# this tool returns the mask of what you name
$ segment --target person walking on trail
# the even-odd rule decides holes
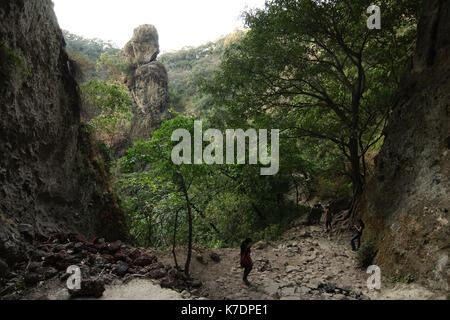
[[[360,239],[362,235],[363,231],[363,230],[365,226],[362,220],[360,219],[358,220],[359,226],[356,225],[354,226],[357,231],[357,233],[352,237],[351,242],[352,250],[354,251],[359,250],[360,246]],[[355,248],[355,239],[357,242],[357,248]]]
[[[253,267],[253,263],[251,258],[250,255],[251,251],[250,249],[252,242],[251,238],[247,238],[246,240],[242,242],[241,247],[241,267],[245,269],[244,270],[243,280],[246,285],[249,286],[250,284],[247,278],[251,271]]]
[[[332,231],[332,215],[329,204],[327,205],[325,209],[325,214],[326,228],[326,232],[328,232]]]

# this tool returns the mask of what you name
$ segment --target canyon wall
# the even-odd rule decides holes
[[[380,154],[376,159],[376,169],[374,178],[367,186],[360,213],[367,226],[364,240],[376,240],[378,251],[374,263],[380,266],[386,276],[404,277],[409,275],[416,279],[422,279],[433,288],[449,290],[450,221],[450,158],[450,129],[449,125],[450,101],[450,2],[442,0],[428,0],[423,2],[422,14],[418,28],[418,39],[415,55],[409,64],[403,77],[393,112],[386,130],[386,138]]]
[[[113,194],[102,156],[96,149],[88,131],[80,122],[80,103],[78,86],[73,76],[74,67],[66,54],[64,39],[53,10],[53,3],[49,0],[8,0],[0,2],[0,260],[10,265],[25,257],[26,250],[36,238],[55,232],[73,232],[88,236],[103,236],[111,240],[124,237],[126,233],[123,215]]]

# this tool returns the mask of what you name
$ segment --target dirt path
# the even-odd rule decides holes
[[[218,249],[196,248],[191,269],[193,276],[203,282],[203,288],[195,290],[191,293],[211,299],[226,300],[263,300],[267,299],[296,300],[348,300],[371,299],[375,300],[430,299],[446,299],[445,295],[434,293],[418,284],[392,284],[388,279],[382,278],[382,287],[380,291],[368,289],[366,283],[369,276],[365,271],[357,267],[356,253],[351,250],[349,242],[351,234],[344,234],[340,236],[330,236],[326,234],[322,226],[307,226],[299,225],[289,230],[279,241],[267,243],[262,242],[255,244],[252,253],[254,268],[248,279],[253,284],[248,288],[242,281],[242,270],[239,265],[239,249]],[[222,260],[218,263],[214,262],[210,257],[211,253],[217,253]],[[168,253],[163,258],[168,264],[172,257]],[[179,253],[179,259],[184,259],[183,255]]]
[[[244,285],[242,281],[242,270],[239,265],[239,249],[221,249],[213,250],[205,248],[196,248],[192,265],[192,275],[203,282],[203,288],[192,292],[197,295],[205,296],[210,299],[296,299],[362,299],[367,298],[368,291],[365,285],[367,276],[364,272],[356,268],[355,254],[343,240],[330,238],[323,232],[323,228],[318,226],[305,227],[301,226],[289,230],[280,241],[266,243],[262,242],[256,244],[253,249],[252,256],[254,263],[254,268],[249,277],[251,284],[250,288]],[[211,252],[217,253],[222,260],[218,263],[214,262],[210,257]],[[167,253],[161,260],[168,263],[172,257]],[[180,259],[185,258],[180,254]]]
[[[161,288],[159,281],[145,278],[134,278],[130,275],[124,279],[118,278],[106,286],[102,299],[109,300],[155,300],[160,299],[171,300],[188,299],[245,300],[339,300],[380,299],[445,299],[416,284],[392,284],[384,278],[381,291],[368,291],[366,284],[368,274],[357,266],[355,253],[351,250],[349,242],[351,234],[331,235],[326,234],[322,226],[305,226],[299,223],[285,233],[281,240],[269,243],[261,242],[253,246],[252,254],[254,268],[248,279],[253,284],[248,288],[242,281],[242,270],[239,265],[239,249],[224,249],[194,248],[191,275],[204,284],[199,288],[181,292]],[[43,295],[51,299],[61,300],[70,298],[62,281],[55,279],[45,282],[30,293],[26,298],[37,299]],[[165,266],[173,265],[172,252],[149,249]],[[181,248],[177,250],[178,260],[184,263],[185,249]]]

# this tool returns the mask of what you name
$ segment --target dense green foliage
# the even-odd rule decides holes
[[[128,89],[122,84],[115,82],[102,82],[95,78],[80,86],[84,97],[85,104],[91,105],[91,110],[94,114],[89,124],[95,128],[98,137],[111,147],[114,143],[116,137],[125,131],[131,119],[131,100],[128,93]]]
[[[168,247],[179,244],[188,246],[188,253],[194,244],[216,247],[236,246],[245,238],[273,240],[280,236],[293,220],[308,212],[307,202],[316,198],[323,200],[359,198],[368,175],[368,157],[377,153],[383,143],[383,129],[388,120],[402,71],[414,47],[418,1],[383,1],[381,7],[383,17],[381,30],[368,30],[366,9],[372,2],[367,0],[334,0],[330,1],[294,0],[269,0],[265,8],[247,13],[245,18],[248,29],[197,48],[189,48],[161,55],[160,60],[168,70],[170,91],[177,111],[182,114],[164,122],[149,140],[136,140],[123,158],[117,160],[115,171],[115,187],[128,214],[130,229],[136,244],[145,246]],[[276,176],[261,176],[261,163],[254,165],[203,165],[173,164],[170,154],[177,143],[171,140],[173,131],[183,128],[193,134],[195,117],[203,119],[203,130],[214,128],[223,132],[227,129],[280,129],[280,170]],[[125,87],[117,84],[126,74],[129,67],[122,61],[120,52],[110,51],[106,45],[101,53],[94,50],[89,55],[105,82],[95,79],[82,86],[83,92],[95,111],[91,122],[110,145],[128,119],[129,98]],[[365,266],[374,255],[372,243],[362,246],[357,257]],[[190,254],[184,272],[189,273]]]
[[[69,31],[63,30],[63,34],[66,42],[66,49],[69,54],[70,58],[78,64],[82,70],[85,79],[88,80],[94,77],[98,77],[105,80],[105,74],[98,71],[96,67],[103,54],[111,55],[114,56],[122,51],[114,45],[111,41],[106,41],[99,39],[89,39],[70,33]]]
[[[173,131],[183,127],[192,133],[195,119],[179,116],[171,120],[164,122],[160,130],[155,131],[152,139],[147,141],[137,140],[134,145],[120,161],[121,167],[125,173],[118,181],[121,188],[120,193],[126,199],[127,207],[132,212],[131,217],[132,232],[139,243],[152,246],[166,246],[174,244],[172,235],[174,212],[180,212],[178,232],[176,238],[177,243],[187,243],[189,235],[186,215],[189,207],[192,209],[193,239],[195,243],[214,247],[238,245],[245,237],[252,236],[256,239],[273,239],[285,230],[292,220],[301,216],[307,210],[283,198],[289,187],[289,179],[293,179],[293,172],[298,171],[294,165],[285,167],[278,177],[260,176],[259,166],[243,165],[174,165],[171,159],[171,152],[176,143],[170,140]],[[280,147],[289,153],[290,144]]]
[[[90,62],[95,63],[99,60],[101,55],[104,53],[114,54],[120,51],[111,41],[105,41],[97,38],[93,39],[88,39],[81,36],[76,35],[64,30],[63,33],[66,43],[66,49],[70,52],[78,53],[83,56],[87,58]]]
[[[215,71],[218,69],[224,49],[231,43],[242,36],[245,32],[238,31],[228,36],[222,37],[217,40],[198,47],[188,47],[178,51],[163,54],[158,58],[165,66],[168,72],[170,93],[176,111],[192,114],[201,114],[212,107],[211,96],[200,89],[199,82],[208,79],[212,79]]]
[[[366,11],[372,2],[367,0],[342,0],[319,2],[308,0],[275,0],[269,2],[264,9],[246,14],[246,21],[249,31],[242,40],[235,43],[226,50],[220,69],[212,83],[206,83],[205,88],[214,98],[215,105],[224,106],[214,115],[217,122],[226,125],[239,125],[249,122],[271,128],[281,128],[287,137],[322,144],[335,159],[342,158],[345,162],[342,169],[351,179],[355,199],[361,195],[366,177],[366,154],[377,142],[390,113],[393,97],[399,82],[400,76],[408,57],[412,52],[416,31],[415,27],[418,1],[382,3],[381,10],[383,14],[383,28],[379,30],[369,30],[366,25]]]
[[[372,263],[374,258],[375,258],[377,252],[376,249],[376,245],[374,242],[370,241],[368,242],[363,243],[358,251],[356,256],[358,264],[361,268],[365,268],[369,267]]]

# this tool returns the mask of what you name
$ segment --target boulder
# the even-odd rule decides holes
[[[105,290],[105,285],[103,280],[95,279],[97,280],[87,279],[83,279],[81,282],[81,289],[79,290],[73,290],[69,289],[69,293],[71,298],[83,298],[81,297],[87,298],[91,297],[96,298],[100,298]]]
[[[170,276],[166,276],[160,280],[160,286],[163,288],[174,288],[177,284],[177,279],[174,277]]]
[[[148,276],[153,279],[159,279],[163,278],[167,276],[167,271],[166,273],[165,269],[157,269],[151,270],[148,274]]]
[[[157,61],[156,58],[159,53],[158,34],[156,28],[151,25],[142,25],[134,30],[133,38],[125,45],[123,53],[126,60],[130,65],[129,73],[125,81],[130,91],[132,99],[134,103],[132,108],[133,116],[129,136],[131,139],[136,138],[149,138],[152,131],[158,128],[163,120],[169,119],[168,111],[170,107],[170,99],[168,87],[168,76],[164,65]],[[119,146],[127,146],[127,142],[120,142]]]
[[[111,243],[107,245],[108,249],[111,254],[115,254],[116,252],[120,250],[121,246],[121,242],[119,239],[118,241]]]
[[[135,265],[143,267],[150,265],[155,262],[157,260],[155,256],[151,256],[148,254],[142,254],[142,255],[137,258],[137,259],[133,261],[134,265]]]
[[[128,271],[129,269],[129,265],[125,262],[122,261],[118,261],[113,270],[113,273],[121,277],[125,275]]]
[[[136,249],[132,251],[128,256],[131,260],[135,260],[141,256],[142,254],[142,252],[138,249]]]
[[[115,260],[114,256],[112,256],[108,254],[104,254],[103,256],[102,254],[102,258],[108,262],[111,263],[115,261]]]
[[[133,37],[131,39],[125,46],[123,52],[124,52],[124,56],[129,63],[140,65],[152,62],[156,59],[159,53],[159,38],[157,30],[154,26],[149,24],[145,24],[138,27],[134,29]]]
[[[220,256],[216,253],[214,252],[213,251],[210,255],[211,260],[217,263],[219,263],[221,260]]]
[[[127,255],[124,251],[121,250],[121,251],[116,252],[114,255],[115,262],[116,261],[127,261],[128,256]]]

